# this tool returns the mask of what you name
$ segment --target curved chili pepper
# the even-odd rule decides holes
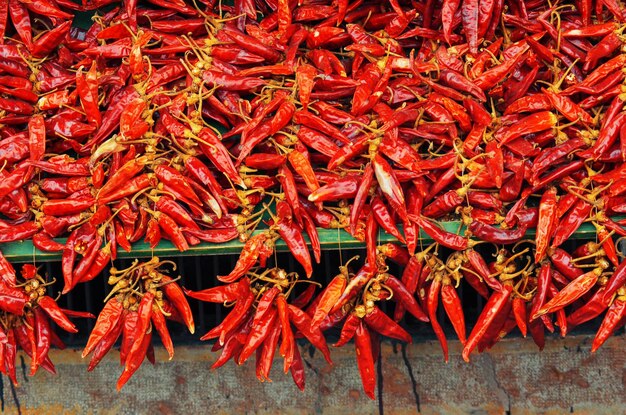
[[[31,375],[34,375],[38,368],[43,362],[47,356],[50,348],[50,331],[51,331],[48,319],[44,313],[39,307],[34,310],[34,325],[36,344],[31,363]]]
[[[151,318],[154,295],[150,292],[146,292],[141,299],[137,313],[139,318],[134,328],[136,336],[126,357],[124,370],[117,383],[116,387],[119,391],[140,366],[145,357],[151,341],[151,332],[148,330]]]
[[[374,358],[372,351],[372,340],[368,330],[363,321],[360,321],[355,331],[355,346],[357,358],[357,363],[365,393],[372,399],[375,399],[376,377],[375,375]]]
[[[244,297],[239,299],[232,310],[219,326],[217,326],[201,337],[201,340],[205,340],[213,338],[219,338],[220,345],[223,345],[227,333],[239,324],[245,318],[247,313],[254,302],[254,294],[250,291]]]
[[[311,320],[309,316],[300,309],[292,305],[288,306],[290,320],[294,325],[311,343],[314,346],[321,351],[325,359],[329,364],[333,364],[330,356],[330,352],[326,343],[326,341],[320,329],[311,327]]]
[[[432,327],[442,348],[445,362],[448,362],[448,347],[446,338],[442,328],[437,319],[436,313],[437,309],[439,296],[442,284],[441,277],[439,276],[435,276],[431,283],[430,287],[428,289],[428,294],[426,303],[427,307],[428,316]]]
[[[543,306],[538,311],[531,315],[532,320],[543,315],[557,311],[572,303],[590,290],[596,283],[601,272],[599,269],[593,269],[572,281],[555,296]]]
[[[232,181],[236,184],[243,187],[242,179],[238,173],[226,148],[213,131],[207,128],[203,128],[198,135],[202,152],[210,159],[212,163]]]
[[[357,329],[363,320],[352,311],[345,320],[338,341],[332,346],[336,347],[340,347],[348,343],[354,336]]]
[[[71,333],[75,333],[79,331],[51,297],[45,296],[41,296],[38,300],[38,304],[55,323],[59,325],[63,329]]]
[[[560,309],[555,312],[556,316],[556,324],[559,326],[561,337],[565,337],[568,329],[567,324],[567,320],[564,309]],[[552,298],[557,295],[559,291],[554,285],[550,285],[549,289],[551,294]],[[545,314],[542,318],[546,318]]]
[[[446,247],[456,250],[465,250],[469,245],[469,240],[459,235],[448,232],[440,228],[432,222],[420,216],[415,216],[414,221],[430,236],[437,242]]]
[[[572,261],[574,259],[567,252],[559,248],[554,249],[549,249],[548,254],[552,263],[559,272],[564,275],[569,279],[572,280],[578,277],[583,274],[583,271],[576,267]]]
[[[294,351],[294,358],[293,363],[290,368],[290,370],[293,379],[299,389],[303,391],[305,387],[305,378],[304,365],[297,345],[295,345],[293,349]]]
[[[502,311],[509,301],[513,286],[508,284],[503,286],[502,290],[494,292],[489,298],[482,311],[475,326],[469,336],[462,353],[463,359],[467,362],[469,362],[469,356],[474,349],[483,338],[493,322]]]
[[[404,309],[410,313],[419,320],[425,322],[429,321],[428,317],[421,308],[413,296],[413,295],[407,286],[401,281],[391,275],[387,275],[383,283],[390,288],[398,299],[398,304],[402,305]]]
[[[0,243],[6,243],[28,239],[34,235],[39,231],[41,226],[36,222],[25,222],[25,223],[14,225],[10,228],[4,229],[0,229]]]
[[[295,351],[294,350],[297,346],[291,329],[288,308],[287,302],[283,294],[279,294],[276,300],[276,306],[279,318],[281,338],[280,353],[284,360],[284,372],[286,373],[293,364]]]
[[[238,363],[242,364],[250,357],[253,352],[259,348],[270,334],[273,327],[274,327],[277,320],[277,311],[275,307],[272,307],[269,312],[265,314],[262,318],[257,318],[258,312],[255,314],[254,321],[246,339],[244,346],[238,357]]]
[[[385,336],[409,343],[412,343],[412,337],[400,326],[390,318],[376,306],[373,306],[364,316],[362,320],[371,329]]]
[[[38,249],[45,252],[60,252],[64,250],[65,245],[61,243],[55,241],[46,234],[42,232],[40,232],[32,236],[32,241],[34,246]]]
[[[85,347],[82,353],[83,358],[90,354],[103,339],[114,327],[118,325],[121,320],[123,308],[122,303],[118,301],[117,296],[106,302],[106,303],[99,315]]]
[[[580,121],[586,124],[593,124],[593,118],[569,98],[561,95],[549,89],[543,89],[542,92],[547,95],[548,98],[554,108],[571,122]]]
[[[76,74],[76,88],[82,107],[86,114],[88,120],[93,123],[98,127],[101,125],[102,117],[99,109],[97,91],[97,84],[95,90],[89,86],[90,83],[86,76],[80,70]],[[95,61],[90,70],[90,72],[95,70]]]
[[[392,207],[398,214],[400,218],[404,221],[408,220],[404,196],[399,182],[390,166],[383,158],[377,154],[372,161],[373,170],[380,188]]]
[[[480,353],[494,346],[499,340],[516,327],[516,323],[514,318],[511,314],[512,308],[512,300],[510,299],[505,303],[503,308],[490,325],[487,331],[481,340],[478,345],[478,350]]]
[[[512,244],[517,242],[523,238],[527,230],[525,227],[520,227],[516,229],[499,229],[474,220],[470,225],[469,228],[473,235],[485,241],[500,244]]]
[[[423,259],[418,259],[418,256],[412,255],[406,264],[404,264],[404,268],[401,279],[401,283],[412,298],[417,288],[424,264]],[[394,312],[394,321],[400,321],[404,315],[406,310],[404,305],[404,301],[399,301],[396,305]],[[420,310],[423,311],[420,306]]]
[[[515,320],[517,326],[522,334],[523,338],[527,336],[528,329],[527,318],[526,301],[519,297],[515,297],[512,301],[512,305],[513,313]]]
[[[121,322],[124,320],[123,311],[120,315],[120,318],[114,326],[108,331],[104,335],[95,348],[87,369],[88,371],[92,371],[99,363],[102,359],[114,345],[122,332],[124,326]]]
[[[537,312],[545,305],[547,300],[547,296],[549,292],[550,285],[552,284],[551,277],[551,268],[549,262],[543,262],[537,276],[537,290],[533,298],[530,313],[531,318],[530,321],[533,321]]]
[[[443,283],[440,290],[442,303],[445,311],[453,326],[461,344],[465,345],[466,341],[465,319],[460,299],[454,287],[450,284]]]
[[[265,340],[259,353],[257,353],[256,368],[256,374],[258,379],[262,381],[266,380],[270,381],[269,376],[275,353],[281,333],[281,328],[279,322],[276,320],[270,329],[270,333]]]
[[[187,198],[201,206],[203,202],[198,197],[191,186],[182,174],[173,168],[161,164],[154,167],[154,172],[158,179],[175,188]]]
[[[277,222],[275,222],[279,234],[285,242],[294,256],[294,257],[304,268],[307,278],[310,278],[313,272],[311,260],[307,245],[302,234],[302,228],[296,223],[291,220],[291,209],[287,203],[287,202],[282,201],[277,203],[277,211],[278,217]]]
[[[594,352],[618,329],[621,324],[623,326],[626,315],[626,301],[624,294],[615,299],[613,303],[609,308],[603,320],[593,341],[591,350]]]
[[[95,237],[86,250],[83,254],[83,258],[78,262],[74,268],[73,272],[72,281],[74,284],[82,280],[87,273],[90,269],[94,262],[98,254],[100,248],[102,244],[103,237],[98,231]]]
[[[454,189],[445,193],[423,208],[422,213],[424,216],[435,219],[443,216],[448,213],[449,213],[462,204],[466,199],[460,194],[464,192],[459,189]]]
[[[558,117],[554,114],[548,111],[542,111],[530,115],[526,117],[510,127],[499,130],[496,136],[499,142],[500,147],[506,143],[527,134],[536,133],[554,127],[558,121]]]
[[[539,208],[539,218],[536,230],[536,234],[535,241],[536,245],[535,254],[535,263],[538,263],[545,258],[547,249],[550,243],[550,239],[556,226],[557,191],[555,187],[551,187],[546,191],[544,192],[541,198]]]

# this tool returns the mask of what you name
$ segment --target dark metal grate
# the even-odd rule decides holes
[[[218,256],[204,256],[171,258],[177,265],[177,270],[172,275],[182,275],[181,285],[192,290],[204,289],[218,284],[215,276],[229,273],[235,265],[238,255],[220,255]],[[196,335],[189,334],[183,326],[175,323],[169,325],[175,344],[200,344],[199,337],[218,324],[229,310],[220,305],[212,304],[189,299],[196,322]],[[109,291],[107,282],[108,268],[102,275],[88,283],[78,285],[73,291],[58,300],[61,307],[90,312],[97,316],[103,305],[103,301]],[[314,278],[321,283],[327,283],[336,275],[341,260],[346,261],[354,255],[361,255],[361,264],[366,252],[361,249],[348,249],[340,251],[323,251],[321,264],[314,266]],[[484,300],[463,281],[457,289],[463,303],[468,332],[474,324],[484,304]],[[68,345],[79,347],[85,345],[87,337],[96,321],[92,319],[75,319],[79,331],[76,335],[71,335],[58,330],[61,337]],[[434,335],[429,325],[421,323],[408,314],[403,325],[417,340],[434,339]],[[43,263],[43,269],[50,279],[56,277],[57,281],[48,288],[50,295],[54,297],[62,290],[63,284],[59,262]],[[273,266],[274,262],[287,270],[303,271],[289,253],[277,253],[274,259],[268,261],[268,266]],[[602,317],[576,328],[573,333],[588,334],[596,331],[601,321]],[[454,331],[445,314],[442,307],[439,307],[439,319],[449,339],[455,338]],[[118,269],[128,267],[132,261],[128,259],[120,259],[114,262]],[[390,268],[389,272],[397,276],[401,275],[402,269],[389,260]],[[393,302],[382,302],[381,307],[388,312],[393,310]],[[583,242],[571,241],[566,248],[569,252]],[[487,245],[482,245],[480,249],[485,257],[492,253]],[[339,329],[328,332],[330,339],[338,337]],[[305,288],[306,284],[300,284],[293,292],[297,294]],[[445,257],[449,252],[440,249],[440,256]],[[519,331],[514,331],[508,336],[519,336]]]

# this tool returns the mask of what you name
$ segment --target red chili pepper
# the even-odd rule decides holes
[[[375,361],[372,350],[372,339],[368,330],[363,321],[360,322],[355,331],[355,346],[357,358],[357,363],[365,393],[372,399],[375,399],[376,377],[376,373],[374,365],[374,361]]]
[[[26,8],[25,4],[17,0],[10,0],[4,4],[4,15],[6,20],[7,8],[8,5],[8,12],[12,22],[16,30],[17,34],[29,50],[32,48],[32,32],[30,18],[28,11]],[[6,30],[6,22],[5,20],[4,27]],[[4,29],[3,31],[3,38],[4,36]]]
[[[594,122],[593,118],[586,112],[570,99],[567,97],[559,94],[550,89],[542,89],[542,92],[547,96],[553,107],[570,121],[573,122],[580,121],[586,124],[593,124]]]
[[[515,297],[512,301],[512,307],[515,320],[517,326],[524,337],[526,337],[528,329],[527,321],[526,302],[525,300],[519,297]]]
[[[310,161],[306,155],[296,149],[294,149],[289,153],[288,158],[289,162],[297,173],[304,179],[305,183],[310,190],[314,192],[320,188],[320,186]]]
[[[217,136],[209,128],[203,128],[198,135],[200,146],[203,152],[219,170],[223,172],[233,183],[243,187],[242,180],[237,171],[227,150]]]
[[[392,207],[398,214],[403,221],[408,221],[404,196],[400,184],[391,167],[384,159],[377,154],[372,161],[373,170],[380,188]]]
[[[443,2],[441,12],[441,16],[444,36],[447,43],[452,45],[451,37],[453,26],[452,26],[455,14],[461,2],[460,0],[448,0]]]
[[[531,321],[535,320],[535,316],[538,311],[545,305],[547,300],[550,286],[552,284],[551,277],[551,268],[549,262],[545,262],[541,264],[541,267],[537,275],[537,290],[532,300],[532,303],[530,311]]]
[[[65,245],[61,243],[55,241],[46,234],[42,232],[40,232],[32,236],[33,245],[38,249],[45,252],[59,252],[63,251]]]
[[[465,250],[469,245],[469,240],[459,235],[448,232],[440,228],[432,222],[422,217],[418,216],[412,219],[430,236],[437,242],[446,247],[456,250]]]
[[[310,278],[312,274],[312,265],[310,256],[307,245],[302,234],[302,229],[297,223],[293,222],[291,217],[292,212],[287,202],[282,201],[277,203],[277,211],[278,217],[276,221],[269,222],[276,225],[279,234],[286,243],[294,257],[303,267],[307,278]]]
[[[454,328],[461,343],[465,345],[466,341],[465,320],[460,298],[459,297],[455,289],[451,284],[447,284],[444,282],[441,288],[441,298],[444,309]]]
[[[71,26],[71,21],[66,21],[39,36],[35,41],[30,49],[32,55],[37,58],[41,58],[46,56],[59,46],[70,30]]]
[[[436,312],[437,310],[439,297],[442,285],[441,276],[435,275],[428,290],[427,302],[426,300],[428,316],[431,324],[441,346],[444,356],[444,361],[448,363],[448,347],[446,338],[442,328],[437,319]]]
[[[508,142],[527,134],[536,133],[553,127],[557,124],[558,120],[556,115],[548,111],[542,111],[530,115],[521,120],[517,123],[507,128],[499,130],[496,136],[499,142],[499,146],[501,146]]]
[[[150,292],[146,292],[141,299],[137,313],[137,321],[133,329],[135,336],[125,359],[124,370],[117,383],[117,389],[120,390],[140,366],[146,355],[147,350],[150,344],[151,334],[149,327],[151,318],[154,295]]]
[[[253,236],[247,240],[242,250],[242,252],[233,270],[226,276],[217,276],[218,280],[226,283],[230,283],[235,281],[242,277],[256,262],[259,256],[262,245],[268,241],[269,237],[267,233],[263,232]]]
[[[359,182],[360,178],[357,176],[349,175],[340,178],[321,187],[314,191],[308,196],[308,201],[313,202],[336,201],[341,199],[352,198],[355,196],[358,190]]]
[[[502,311],[505,306],[509,302],[513,286],[508,284],[503,286],[501,291],[497,291],[492,294],[483,309],[464,347],[462,354],[463,359],[468,363],[470,354],[482,339],[492,323]]]
[[[63,329],[71,333],[75,333],[79,331],[74,325],[51,297],[45,296],[41,296],[38,300],[38,304],[48,315],[57,324]]]
[[[41,227],[37,222],[25,222],[20,224],[14,225],[9,228],[0,229],[0,243],[6,243],[24,240],[29,239],[39,231]]]
[[[120,325],[120,320],[121,322],[123,308],[122,303],[118,301],[117,297],[113,297],[112,299],[106,302],[96,321],[95,325],[92,331],[85,347],[82,353],[83,358],[90,354],[104,338],[109,333],[117,326]]]
[[[374,305],[364,316],[363,320],[369,328],[385,336],[409,343],[412,343],[412,338],[405,330]]]
[[[591,350],[594,352],[623,324],[626,316],[626,299],[623,293],[614,299],[612,304],[609,308],[603,320],[593,341]]]
[[[537,225],[535,241],[536,245],[535,252],[535,263],[539,263],[544,259],[554,230],[556,226],[557,191],[555,187],[551,187],[543,193],[539,207],[539,220]]]
[[[590,290],[595,284],[601,272],[601,269],[594,269],[578,277],[565,287],[555,296],[536,312],[531,317],[532,320],[543,315],[554,312],[561,309],[575,301]]]
[[[294,325],[311,343],[314,346],[321,351],[326,361],[332,365],[332,361],[330,357],[330,353],[324,337],[320,329],[316,329],[311,326],[311,320],[309,316],[300,309],[292,305],[288,306],[290,320]]]
[[[590,50],[587,53],[584,60],[583,70],[587,72],[596,67],[599,60],[609,56],[622,45],[622,41],[616,32],[612,32],[608,34]]]
[[[277,316],[277,312],[275,307],[272,307],[268,313],[264,317],[257,319],[259,314],[258,309],[255,315],[253,323],[243,348],[238,358],[238,364],[242,364],[250,357],[252,353],[260,347],[269,335],[276,322]]]

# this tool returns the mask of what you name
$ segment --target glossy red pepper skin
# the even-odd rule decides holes
[[[124,385],[137,370],[145,358],[151,339],[151,331],[149,331],[150,319],[152,312],[152,306],[155,295],[150,292],[145,292],[140,302],[139,308],[137,312],[138,318],[134,330],[136,336],[129,349],[126,357],[124,370],[117,383],[117,389],[120,390]]]
[[[82,353],[83,358],[90,354],[104,338],[109,333],[117,326],[120,325],[123,309],[122,304],[118,301],[117,297],[115,297],[105,303],[105,305],[101,311],[84,349]]]
[[[499,146],[500,146],[524,135],[534,133],[540,132],[555,126],[558,120],[558,117],[549,111],[544,111],[535,113],[521,120],[516,124],[505,129],[499,130],[500,134],[496,136],[499,140]]]
[[[279,235],[284,240],[297,261],[303,266],[307,278],[311,277],[313,271],[311,258],[309,253],[307,244],[303,237],[303,231],[297,223],[292,220],[292,211],[287,202],[282,201],[277,204],[278,221],[274,224],[277,226]]]
[[[51,297],[46,296],[42,296],[37,300],[39,305],[53,321],[57,324],[63,329],[71,333],[75,333],[79,331],[78,330],[56,303]]]
[[[413,218],[423,231],[433,238],[434,240],[442,245],[455,250],[465,250],[469,245],[468,239],[465,238],[459,235],[448,232],[440,228],[432,222],[420,216],[418,216]]]
[[[623,325],[626,317],[626,302],[623,294],[614,300],[612,305],[609,308],[603,320],[593,341],[591,350],[594,352],[622,325]]]
[[[214,338],[219,338],[218,343],[223,346],[226,338],[226,334],[238,326],[247,315],[248,312],[254,301],[254,295],[252,292],[248,292],[244,297],[239,299],[231,312],[222,322],[222,323],[201,337],[201,340],[204,340]]]
[[[544,259],[554,230],[557,225],[557,191],[555,187],[551,187],[544,192],[541,198],[539,208],[539,220],[537,226],[535,241],[536,245],[535,250],[535,263],[538,263]]]
[[[528,327],[526,301],[519,297],[515,297],[512,301],[512,308],[516,324],[520,331],[523,337],[527,337]]]
[[[551,277],[551,268],[549,262],[541,263],[541,267],[538,273],[537,278],[537,290],[533,298],[530,313],[531,318],[530,321],[532,321],[537,317],[534,317],[537,312],[544,306],[548,298],[548,294],[550,290],[550,285],[552,284]]]
[[[599,276],[598,270],[594,269],[578,277],[565,287],[555,296],[530,317],[534,319],[543,315],[557,311],[561,309],[575,301],[591,289],[595,284]]]
[[[360,321],[354,333],[357,362],[364,390],[367,396],[371,399],[375,399],[376,377],[376,373],[374,363],[375,361],[372,350],[372,340],[369,332],[364,322]]]
[[[495,292],[491,295],[479,317],[479,318],[464,347],[462,354],[463,359],[467,362],[469,362],[469,357],[471,353],[485,335],[491,324],[501,312],[509,300],[513,288],[512,285],[503,285],[503,289],[499,292]]]
[[[460,298],[454,287],[450,284],[443,283],[441,289],[441,298],[444,309],[453,326],[461,344],[465,345],[466,341],[466,336],[465,319]]]
[[[362,321],[372,330],[388,337],[409,343],[412,343],[412,339],[410,335],[376,306],[374,306],[370,311],[365,314]]]
[[[499,229],[482,223],[477,221],[473,221],[469,228],[472,233],[479,238],[486,241],[499,244],[512,244],[517,242],[523,238],[527,229],[524,227],[520,227],[516,229]]]

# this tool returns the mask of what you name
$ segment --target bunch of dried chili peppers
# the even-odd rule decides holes
[[[463,358],[488,348],[516,327],[543,348],[545,331],[565,333],[605,313],[591,350],[595,350],[626,321],[626,264],[617,247],[626,233],[626,208],[626,46],[624,34],[626,10],[618,0],[541,1],[467,0],[461,1],[235,0],[231,6],[212,0],[92,0],[9,0],[0,3],[0,244],[29,239],[41,251],[62,252],[63,293],[102,274],[121,249],[132,253],[133,244],[143,241],[155,249],[166,238],[182,252],[197,244],[239,240],[245,244],[233,271],[217,278],[222,284],[186,295],[233,307],[223,322],[205,335],[221,353],[214,368],[231,359],[243,364],[255,351],[258,379],[267,380],[277,348],[298,387],[304,388],[304,370],[296,339],[304,336],[331,361],[324,331],[340,327],[339,347],[353,338],[365,393],[373,398],[380,336],[411,342],[402,322],[405,315],[431,324],[448,360],[447,339],[437,316],[440,301],[463,347]],[[93,353],[91,370],[122,335],[122,387],[146,357],[152,361],[152,327],[157,330],[171,358],[174,352],[165,319],[183,321],[193,333],[193,320],[181,287],[160,268],[168,262],[155,259],[110,272],[112,289],[83,354]],[[32,265],[24,269],[25,283],[18,283],[9,263],[2,266],[0,333],[1,369],[13,374],[16,343],[32,356],[32,368],[53,369],[47,357],[50,343],[59,345],[46,318],[71,331],[73,326],[42,290],[45,284]],[[325,280],[312,272],[322,256],[319,229],[342,229],[366,244],[366,256],[358,266],[341,266],[338,274],[316,294],[316,283],[296,294],[297,283]],[[469,334],[457,288],[462,280],[487,301]],[[282,239],[302,269],[290,273],[271,261],[277,240]],[[591,241],[572,250],[563,245],[583,226],[593,226]],[[90,27],[73,26],[74,12],[95,11]],[[456,233],[439,226],[448,220],[464,225]],[[379,244],[379,233],[384,231],[399,242]],[[392,275],[387,260],[400,264],[402,275]]]

